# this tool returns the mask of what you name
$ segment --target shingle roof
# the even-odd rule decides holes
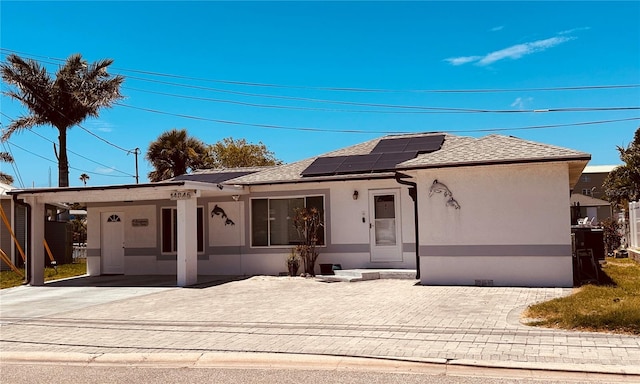
[[[188,174],[181,175],[173,178],[172,181],[184,181],[182,180],[213,183],[220,183],[243,176],[272,168],[274,167],[239,167],[237,168],[222,168],[198,170],[192,172]]]
[[[444,167],[462,165],[474,165],[500,163],[579,160],[585,162],[590,159],[590,154],[565,148],[520,139],[515,137],[499,135],[491,135],[480,138],[475,138],[445,134],[445,139],[440,150],[430,153],[420,154],[415,158],[398,164],[395,169],[399,170]],[[386,136],[330,152],[300,161],[271,168],[232,179],[226,183],[248,185],[285,183],[305,181],[319,181],[393,177],[396,171],[392,170],[383,172],[321,176],[310,176],[304,177],[300,174],[316,159],[320,157],[348,156],[369,154],[380,140],[401,137],[413,137],[429,135],[440,135],[444,133],[423,133],[419,134]]]
[[[233,180],[233,184],[258,184],[279,183],[294,182],[303,180],[308,181],[341,180],[359,178],[364,176],[376,178],[385,177],[393,177],[394,172],[384,172],[376,173],[339,175],[308,177],[302,177],[301,174],[314,160],[320,157],[349,156],[370,154],[380,140],[398,137],[414,137],[437,134],[442,136],[442,133],[423,133],[421,134],[397,135],[389,135],[351,146],[326,153],[321,155],[260,172],[238,178]],[[455,136],[445,135],[446,137],[443,148],[448,144],[447,142],[450,137],[455,138]]]
[[[439,167],[481,164],[563,160],[590,160],[590,154],[565,148],[521,139],[512,136],[490,135],[477,139],[467,138],[456,145],[452,145],[439,151],[427,154],[419,155],[414,159],[398,164],[397,169],[427,168],[435,168]]]

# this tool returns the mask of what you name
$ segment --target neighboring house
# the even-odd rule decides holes
[[[30,204],[34,218],[44,211],[44,204],[58,201],[77,202],[87,206],[88,218],[87,262],[89,274],[176,274],[179,286],[194,284],[198,275],[234,275],[277,274],[286,270],[286,256],[299,239],[291,220],[296,208],[315,207],[322,213],[324,225],[320,238],[318,263],[341,264],[342,268],[394,268],[417,269],[422,285],[570,286],[573,282],[569,212],[569,194],[591,156],[586,153],[500,135],[492,135],[477,139],[438,133],[421,134],[386,136],[312,158],[281,166],[200,171],[158,183],[100,187],[29,189],[9,192]],[[32,284],[42,284],[42,274],[34,264]],[[36,224],[31,230],[35,241],[42,236],[42,229]],[[33,246],[36,257],[41,247]]]
[[[572,209],[572,224],[577,224],[578,220],[588,218],[591,223],[595,225],[612,216],[612,208],[610,202],[573,192],[571,196],[570,201]]]
[[[12,231],[18,240],[19,245],[24,251],[27,241],[27,235],[26,220],[27,214],[25,205],[15,204],[11,196],[6,193],[16,187],[2,183],[0,183],[0,204],[5,214]],[[10,259],[14,265],[22,265],[22,259],[16,246],[12,236],[4,221],[0,219],[0,248]],[[10,267],[3,262],[0,262],[0,270],[6,270]]]
[[[577,220],[589,217],[595,224],[603,221],[608,218],[613,217],[615,213],[610,203],[605,200],[605,192],[603,184],[608,174],[619,165],[587,165],[583,171],[578,181],[574,187],[571,199],[572,215],[572,224],[577,224]]]
[[[605,198],[605,191],[603,187],[603,184],[606,178],[611,171],[619,165],[587,165],[583,171],[578,181],[573,189],[573,193],[578,193],[587,196],[602,200]]]

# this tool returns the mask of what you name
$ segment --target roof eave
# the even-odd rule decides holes
[[[536,163],[563,162],[583,161],[587,162],[591,159],[591,155],[587,155],[581,156],[563,157],[547,158],[533,158],[527,159],[505,160],[481,161],[458,162],[431,164],[410,166],[397,166],[395,170],[415,170],[426,169],[449,168],[463,167],[476,166],[497,165],[525,164]]]

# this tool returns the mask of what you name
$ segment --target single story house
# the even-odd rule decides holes
[[[198,275],[234,275],[277,274],[286,270],[286,257],[299,238],[290,221],[297,207],[317,207],[325,221],[320,238],[318,263],[341,264],[342,268],[396,268],[415,269],[423,285],[572,286],[571,232],[569,194],[591,157],[587,153],[501,135],[473,138],[440,133],[386,136],[304,160],[275,167],[203,170],[158,183],[94,187],[27,189],[8,192],[31,206],[32,253],[36,256],[32,268],[32,284],[42,284],[42,272],[37,272],[41,240],[43,231],[44,204],[56,202],[80,202],[87,206],[87,261],[89,274],[176,274],[179,287],[194,284]]]

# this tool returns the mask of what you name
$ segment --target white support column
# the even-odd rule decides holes
[[[44,269],[45,267],[44,256],[45,258],[43,241],[45,237],[45,227],[44,223],[45,213],[45,204],[38,202],[37,198],[29,198],[25,200],[31,206],[30,225],[31,235],[27,258],[28,266],[31,278],[30,285],[35,286],[40,286],[44,285]]]
[[[177,200],[177,285],[181,287],[197,283],[197,201],[196,196],[186,199]]]

